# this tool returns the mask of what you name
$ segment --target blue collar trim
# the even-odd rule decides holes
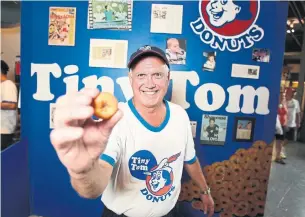
[[[155,132],[159,132],[163,130],[166,126],[169,120],[170,116],[170,111],[168,103],[165,99],[164,102],[166,106],[166,115],[164,120],[160,126],[156,127],[155,127],[151,125],[147,122],[144,119],[138,112],[135,107],[133,103],[132,98],[129,101],[128,99],[128,104],[131,110],[138,120],[149,130]]]

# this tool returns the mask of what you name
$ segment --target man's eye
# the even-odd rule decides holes
[[[140,78],[144,78],[145,76],[145,74],[138,74],[137,77]]]
[[[154,77],[160,79],[158,78],[162,78],[162,74],[160,73],[156,73],[155,72]]]

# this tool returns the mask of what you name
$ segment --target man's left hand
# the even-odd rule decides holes
[[[211,195],[206,195],[202,194],[200,197],[203,204],[203,206],[204,214],[208,214],[208,217],[212,217],[214,213],[214,201]]]

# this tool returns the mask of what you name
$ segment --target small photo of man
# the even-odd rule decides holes
[[[257,72],[258,74],[257,69],[253,69],[249,68],[248,71],[248,75],[252,75],[257,76]]]
[[[252,56],[252,60],[256,61],[257,62],[269,62],[270,60],[270,51],[268,49],[264,49],[256,48],[254,50],[253,48]]]
[[[168,60],[170,64],[186,64],[186,41],[185,39],[169,38],[166,43],[166,55]]]
[[[203,56],[206,57],[206,61],[203,65],[202,69],[204,70],[202,71],[214,71],[216,66],[216,52],[212,51],[214,52],[203,52]]]

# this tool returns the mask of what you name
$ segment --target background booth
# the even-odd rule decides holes
[[[212,1],[88,1],[68,1],[22,2],[21,55],[21,135],[22,141],[26,141],[28,154],[30,214],[50,217],[65,217],[101,216],[103,206],[99,198],[95,200],[82,199],[72,188],[67,172],[59,161],[50,141],[49,135],[53,127],[52,116],[56,108],[54,103],[59,96],[86,87],[97,87],[102,91],[112,92],[122,104],[133,96],[128,82],[126,63],[131,54],[138,48],[145,45],[154,45],[170,52],[172,43],[178,42],[182,51],[177,61],[172,55],[171,74],[171,83],[166,99],[180,105],[186,110],[190,117],[197,154],[208,182],[211,187],[216,209],[215,216],[263,216],[271,160],[283,57],[288,2],[264,1]],[[204,216],[198,196],[198,188],[185,173],[182,182],[182,188],[179,200],[181,204],[181,213],[186,217]],[[223,8],[231,12],[222,12]]]

